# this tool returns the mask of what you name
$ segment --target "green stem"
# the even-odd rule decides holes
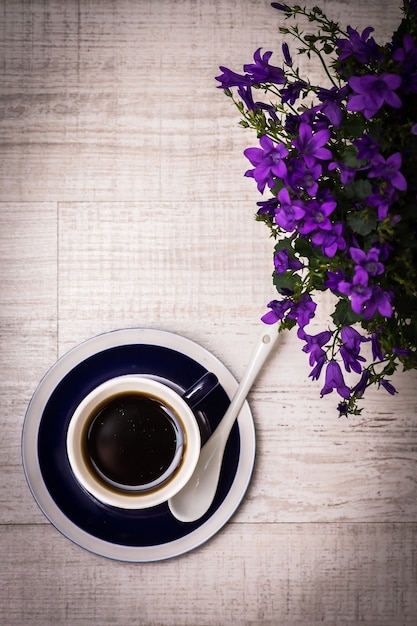
[[[337,88],[340,86],[334,81],[334,80],[330,73],[324,60],[319,50],[318,51],[315,47],[311,49],[316,53],[317,57],[318,56],[327,76],[332,84]]]

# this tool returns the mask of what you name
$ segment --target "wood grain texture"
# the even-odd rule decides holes
[[[109,0],[88,2],[47,0],[32,2],[3,0],[2,50],[3,70],[3,154],[0,181],[3,197],[12,200],[145,200],[152,202],[164,200],[189,201],[217,197],[226,202],[238,198],[242,202],[254,197],[252,183],[242,184],[242,174],[246,165],[241,150],[253,139],[237,126],[237,114],[216,86],[214,79],[219,65],[227,63],[239,72],[258,46],[277,48],[278,14],[267,1],[249,0],[242,2],[215,0],[211,2],[147,0]],[[366,27],[377,2],[325,2],[323,6],[336,19]],[[400,14],[396,4],[385,0],[383,11],[377,10],[380,38],[389,32]],[[313,79],[322,73],[316,62],[301,65],[306,75]]]
[[[265,0],[2,0],[0,7],[0,261],[0,337],[1,341],[0,398],[0,625],[19,626],[131,624],[143,626],[318,626],[415,626],[417,618],[417,373],[394,376],[398,394],[392,397],[382,390],[368,394],[365,411],[359,418],[337,419],[335,394],[319,399],[320,383],[310,381],[308,363],[296,335],[287,332],[248,396],[257,430],[257,457],[253,479],[242,505],[224,529],[199,550],[165,562],[134,565],[112,561],[87,553],[57,532],[39,510],[27,486],[20,458],[21,431],[27,404],[41,377],[64,352],[93,335],[116,328],[142,326],[177,332],[211,350],[240,380],[249,359],[267,302],[275,296],[271,281],[273,247],[264,226],[253,221],[259,196],[252,181],[243,176],[247,163],[241,152],[257,140],[238,126],[238,116],[213,80],[221,63],[239,72],[258,46],[274,50],[278,64],[280,14]],[[334,19],[361,29],[372,24],[381,43],[388,37],[400,18],[399,7],[388,0],[324,0],[320,5]],[[332,303],[324,296],[311,329],[318,331],[325,327]],[[322,75],[316,61],[302,61],[302,70],[313,80]]]
[[[7,523],[16,522],[15,511],[23,506],[22,522],[31,510],[36,520],[41,518],[31,502],[21,464],[20,443],[23,420],[28,402],[40,378],[56,359],[57,353],[57,206],[53,203],[0,203],[0,265],[1,269],[0,306],[1,389],[0,400],[1,430],[0,463],[0,521]]]
[[[118,325],[126,326],[163,327],[176,332],[191,333],[194,340],[202,341],[212,331],[228,353],[234,344],[236,333],[247,332],[247,324],[260,328],[259,319],[273,293],[270,277],[271,259],[270,242],[264,227],[250,216],[243,221],[239,203],[173,201],[169,202],[103,203],[59,203],[59,297],[60,319],[59,340],[60,350],[65,349],[76,341],[90,336],[94,329],[109,330]],[[260,234],[266,237],[259,244]]]
[[[416,524],[356,524],[231,524],[202,548],[182,557],[157,564],[130,564],[108,561],[85,552],[48,527],[26,526],[24,536],[19,526],[5,526],[0,529],[3,568],[11,573],[2,586],[2,593],[8,599],[0,608],[2,623],[24,626],[34,624],[83,626],[87,623],[123,626],[127,623],[150,626],[180,624],[187,626],[221,626],[235,622],[241,626],[303,626],[368,624],[372,626],[414,625],[417,608],[415,589],[417,578]]]

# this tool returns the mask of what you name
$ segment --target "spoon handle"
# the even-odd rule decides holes
[[[277,324],[265,328],[257,342],[246,371],[224,416],[212,435],[201,449],[200,456],[193,474],[188,482],[181,491],[169,499],[168,503],[171,513],[179,520],[183,522],[192,522],[202,517],[211,506],[217,489],[224,451],[230,432],[249,391],[255,379],[276,342],[278,338]]]
[[[277,325],[275,324],[264,328],[256,344],[253,352],[249,360],[249,364],[245,372],[226,412],[219,425],[214,432],[208,441],[214,440],[211,445],[214,445],[214,441],[218,438],[223,436],[230,431],[247,396],[254,382],[277,341],[279,336]]]

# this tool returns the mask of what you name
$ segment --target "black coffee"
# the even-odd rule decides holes
[[[123,393],[114,397],[101,407],[93,417],[87,432],[87,454],[94,468],[105,481],[118,488],[129,490],[146,486],[162,477],[173,462],[181,442],[181,434],[171,411],[157,400],[137,393]]]

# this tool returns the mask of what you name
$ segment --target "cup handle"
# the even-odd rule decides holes
[[[193,409],[204,400],[206,396],[218,386],[219,382],[217,376],[211,372],[207,372],[188,389],[184,393],[182,397],[189,406]]]

